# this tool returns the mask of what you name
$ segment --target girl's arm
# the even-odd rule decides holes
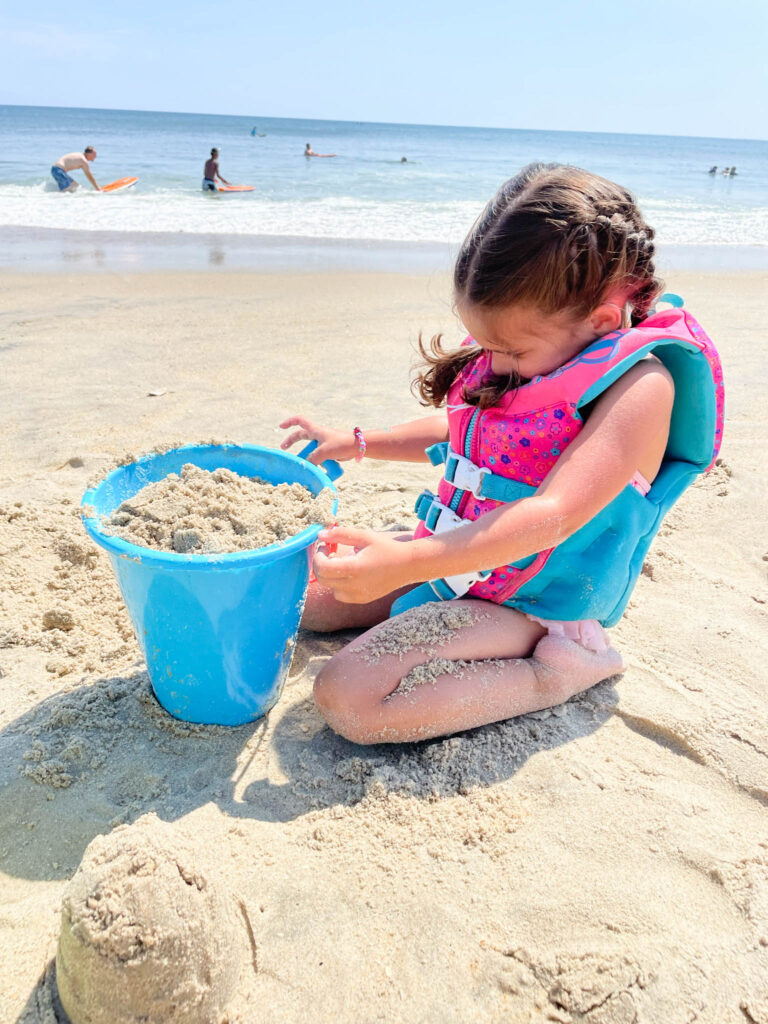
[[[667,370],[656,360],[646,360],[634,367],[600,397],[578,438],[568,447],[534,495],[496,509],[477,520],[447,532],[403,544],[369,531],[353,531],[336,528],[321,533],[321,540],[358,546],[357,554],[332,559],[318,552],[315,570],[319,581],[333,587],[336,598],[354,603],[368,601],[407,584],[501,566],[552,547],[573,534],[619,494],[637,469],[650,479],[655,476],[665,452],[675,388]]]
[[[383,460],[392,460],[412,462],[428,462],[424,449],[432,444],[447,440],[448,436],[447,414],[443,411],[435,415],[424,417],[383,430],[363,430],[366,446],[365,457]],[[282,430],[294,426],[299,427],[281,442],[281,448],[285,450],[299,440],[318,440],[318,446],[310,456],[309,461],[317,465],[328,459],[343,461],[355,458],[359,452],[359,447],[352,428],[342,431],[324,427],[302,417],[291,417],[279,425]]]

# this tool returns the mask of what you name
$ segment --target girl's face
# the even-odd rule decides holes
[[[618,306],[611,305],[617,316],[615,327],[609,323],[604,331],[602,322],[596,325],[594,314],[582,320],[575,320],[569,312],[546,314],[528,306],[489,307],[460,302],[457,308],[464,326],[480,347],[491,353],[491,368],[495,375],[514,373],[526,379],[550,373],[574,357],[589,343],[605,333],[616,328],[621,314]]]

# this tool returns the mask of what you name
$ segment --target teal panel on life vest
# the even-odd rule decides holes
[[[612,626],[619,620],[641,570],[644,558],[666,512],[700,471],[688,462],[668,462],[663,465],[647,497],[630,485],[583,527],[558,546],[542,569],[505,604],[542,618],[564,620],[597,619],[605,626]]]
[[[717,422],[717,398],[710,366],[700,350],[680,344],[665,344],[654,349],[654,353],[670,372],[675,384],[675,401],[672,414],[666,457],[672,460],[682,460],[692,463],[702,473],[712,461]]]
[[[716,396],[711,369],[699,346],[670,336],[643,346],[616,364],[588,389],[577,404],[577,408],[582,409],[593,401],[634,365],[652,352],[670,372],[675,386],[675,395],[666,458],[690,462],[703,472],[712,460],[716,427]]]

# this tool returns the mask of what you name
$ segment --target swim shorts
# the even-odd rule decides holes
[[[59,190],[64,191],[66,190],[76,183],[72,177],[60,167],[54,165],[51,168],[51,173],[59,188]]]
[[[217,191],[217,187],[215,181],[211,179],[204,178],[202,183],[202,187],[203,191]]]

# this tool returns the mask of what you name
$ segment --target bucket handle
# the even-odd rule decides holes
[[[321,464],[323,469],[331,481],[335,481],[343,474],[343,470],[339,463],[334,460],[326,460]],[[306,459],[318,446],[318,442],[314,439],[304,448],[298,453],[298,457]]]
[[[333,482],[343,474],[343,470],[339,463],[334,460],[327,460],[322,463],[323,470]],[[306,459],[308,455],[318,447],[318,442],[314,440],[298,453],[298,457]],[[314,570],[310,567],[310,583],[316,582]],[[330,551],[335,553],[337,545],[333,544],[328,546]]]

